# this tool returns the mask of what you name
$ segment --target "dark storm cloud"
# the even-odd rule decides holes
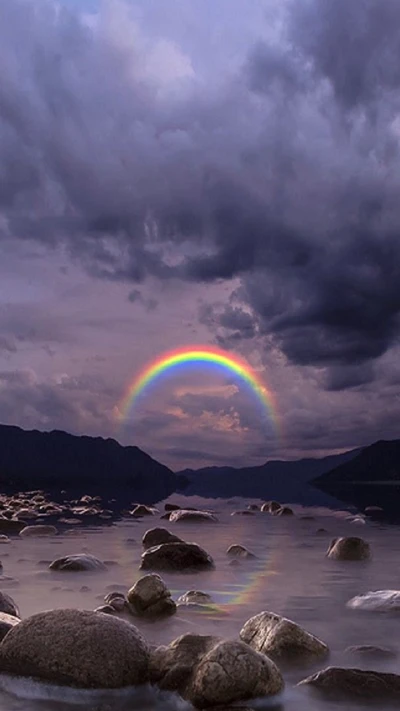
[[[332,367],[328,388],[346,388],[355,378],[339,377],[337,368],[361,365],[364,380],[374,376],[369,364],[398,342],[400,305],[399,112],[400,4],[395,0],[306,0],[287,3],[286,20],[279,37],[250,46],[241,72],[218,85],[181,81],[175,93],[155,84],[145,73],[147,42],[132,41],[128,15],[106,17],[91,30],[66,11],[57,11],[44,0],[2,0],[0,7],[0,36],[4,69],[0,90],[0,204],[5,217],[4,232],[17,238],[33,238],[53,245],[61,243],[95,276],[141,283],[149,276],[206,282],[241,278],[243,305],[229,306],[213,317],[220,341],[233,342],[259,334],[276,343],[292,363]]]

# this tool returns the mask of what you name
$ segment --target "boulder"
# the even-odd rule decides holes
[[[11,540],[8,536],[4,534],[0,534],[0,544],[7,544],[11,542]]]
[[[255,511],[259,511],[260,509],[260,507],[256,504],[250,504],[246,507],[250,510]]]
[[[400,591],[392,590],[381,590],[379,591],[368,592],[354,597],[347,603],[347,607],[354,609],[365,611],[380,612],[400,612]]]
[[[166,503],[164,506],[164,510],[167,512],[169,512],[181,509],[182,507],[176,504],[172,503]]]
[[[233,558],[242,558],[246,559],[253,558],[257,557],[245,547],[239,544],[232,544],[226,551],[227,555]]]
[[[357,656],[361,659],[377,659],[392,659],[397,657],[398,653],[394,650],[389,648],[372,645],[357,645],[346,648],[345,653]]]
[[[150,508],[146,506],[142,505],[136,505],[130,513],[131,516],[134,517],[152,516],[154,515],[154,511]]]
[[[28,526],[22,529],[19,533],[20,537],[31,537],[52,536],[57,535],[58,531],[54,526],[50,525],[31,525],[33,526]]]
[[[20,623],[20,619],[16,617],[0,611],[0,641],[2,641],[8,632],[16,625]]]
[[[310,685],[325,695],[333,698],[371,701],[375,700],[381,702],[388,700],[395,700],[397,704],[400,699],[400,675],[375,671],[362,670],[354,668],[347,669],[336,667],[329,667],[322,670],[300,682],[300,685]]]
[[[62,571],[88,571],[105,570],[106,568],[103,562],[98,559],[94,556],[89,554],[76,554],[57,559],[51,563],[49,567],[51,570]]]
[[[275,509],[271,511],[272,515],[277,516],[293,516],[294,514],[293,510],[289,507],[285,506],[283,506],[278,509]]]
[[[169,542],[182,542],[182,539],[175,535],[171,533],[166,529],[161,527],[159,528],[153,528],[146,531],[142,539],[142,543],[145,549]]]
[[[280,672],[274,663],[266,656],[255,651],[243,642],[235,641],[224,641],[219,643],[203,656],[194,670],[191,680],[186,691],[185,697],[197,708],[205,709],[221,705],[227,705],[260,697],[272,696],[278,693],[283,689],[284,683]]]
[[[213,603],[211,596],[206,593],[199,591],[194,590],[190,590],[185,593],[178,598],[177,603],[179,605],[209,605]]]
[[[267,655],[277,662],[296,663],[311,663],[328,655],[329,651],[326,644],[291,620],[270,612],[264,611],[249,619],[245,624],[240,632],[240,638],[255,650]]]
[[[110,615],[88,611],[61,609],[36,614],[24,620],[10,630],[0,645],[0,667],[3,672],[20,676],[27,676],[57,684],[82,688],[117,688],[145,683],[148,679],[149,647],[135,626]]]
[[[335,538],[332,540],[327,552],[327,557],[343,561],[355,561],[368,560],[371,556],[370,547],[368,543],[361,538],[357,537],[343,537],[341,538]]]
[[[261,511],[271,513],[276,510],[280,509],[282,507],[280,503],[272,500],[264,503],[261,508]]]
[[[213,560],[209,554],[197,544],[183,542],[181,543],[166,543],[151,548],[144,552],[141,557],[141,569],[148,570],[172,571],[193,570],[200,570],[211,569],[215,566]]]
[[[114,591],[107,594],[104,599],[105,605],[112,607],[114,611],[119,612],[124,612],[127,608],[127,601],[123,593],[119,592],[114,592]]]
[[[11,596],[6,593],[0,591],[0,612],[5,613],[14,617],[20,618],[20,612],[18,607],[14,601]]]
[[[169,516],[169,520],[171,523],[184,522],[182,521],[195,523],[202,522],[218,522],[218,518],[213,514],[209,512],[203,511],[196,511],[185,509],[179,509],[181,510],[172,511]]]
[[[25,527],[25,523],[22,521],[0,517],[0,533],[7,534],[17,534]]]
[[[185,634],[166,646],[161,646],[152,651],[150,659],[150,681],[165,690],[178,692],[182,697],[186,697],[188,683],[191,678],[194,669],[203,656],[221,641],[219,637],[191,634]]]
[[[127,595],[127,599],[136,615],[145,617],[166,616],[173,615],[176,611],[176,604],[171,598],[171,594],[165,583],[159,575],[152,573],[139,579],[129,591]]]

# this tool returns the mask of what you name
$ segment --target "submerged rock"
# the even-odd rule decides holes
[[[239,544],[232,544],[226,551],[227,555],[233,558],[246,558],[244,559],[253,558],[257,557],[245,547]]]
[[[20,618],[20,612],[18,607],[13,598],[6,593],[0,591],[0,612],[5,613],[14,617]]]
[[[64,571],[86,571],[105,570],[106,568],[103,562],[94,556],[89,554],[76,554],[57,559],[51,563],[49,567],[51,570]]]
[[[178,598],[177,603],[179,605],[190,605],[194,604],[199,605],[208,605],[213,603],[212,599],[210,595],[206,593],[199,591],[194,590],[190,590],[185,593]]]
[[[180,571],[187,570],[200,570],[211,569],[215,566],[213,560],[209,554],[197,544],[181,542],[183,543],[167,543],[156,546],[149,549],[142,554],[140,568],[148,570]]]
[[[191,680],[186,691],[185,697],[197,708],[204,709],[277,694],[283,689],[284,683],[279,670],[273,662],[263,654],[256,652],[243,642],[233,641],[224,641],[219,643],[203,656],[195,669]]]
[[[396,651],[389,648],[372,645],[357,645],[346,648],[345,653],[355,655],[353,656],[358,656],[362,659],[384,659],[395,658],[399,655]]]
[[[282,506],[279,502],[272,500],[273,501],[268,501],[263,504],[261,508],[261,511],[271,513],[277,510],[279,510]]]
[[[182,522],[182,521],[195,523],[200,522],[218,522],[218,518],[213,514],[209,512],[196,510],[180,509],[181,510],[172,511],[169,516],[169,521],[172,523]]]
[[[146,531],[143,537],[142,542],[145,549],[169,542],[183,542],[181,538],[169,532],[167,529],[159,527],[160,528],[153,528]]]
[[[400,591],[392,590],[381,590],[379,591],[368,592],[354,597],[347,603],[347,607],[364,611],[383,612],[400,612]]]
[[[138,505],[134,507],[134,509],[129,513],[134,517],[152,516],[154,515],[154,511],[150,508],[146,506],[142,505]]]
[[[308,663],[327,656],[329,652],[327,645],[316,637],[305,630],[293,621],[270,612],[261,612],[247,621],[240,632],[240,638],[254,649],[267,655],[276,661],[300,663]]]
[[[171,599],[171,594],[165,583],[159,575],[152,573],[139,579],[132,588],[128,592],[127,599],[136,615],[148,617],[168,616],[176,613],[176,603]]]
[[[352,561],[367,560],[371,557],[371,553],[369,544],[361,538],[357,537],[343,537],[341,538],[335,538],[332,540],[327,552],[327,557],[344,561]]]
[[[349,699],[359,699],[383,701],[391,699],[396,701],[400,700],[400,675],[375,671],[362,670],[353,668],[347,669],[336,667],[329,667],[300,682],[300,685],[310,685],[329,697]]]
[[[32,526],[28,526],[22,529],[19,534],[22,537],[31,537],[52,536],[57,535],[58,531],[54,526],[50,525],[34,525]]]
[[[272,510],[271,513],[275,516],[293,516],[294,514],[293,510],[289,507],[287,506],[283,506],[278,509]]]
[[[0,667],[2,672],[30,677],[58,684],[83,688],[115,688],[146,683],[148,677],[149,647],[135,626],[109,615],[88,611],[65,609],[40,613],[26,619],[11,629],[0,645]]]
[[[255,512],[254,511],[245,509],[246,510],[238,510],[231,513],[231,516],[235,516],[239,515],[246,516],[255,516]]]

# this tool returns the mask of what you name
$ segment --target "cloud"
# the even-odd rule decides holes
[[[149,277],[207,283],[240,279],[240,302],[222,309],[214,318],[219,338],[237,346],[242,339],[259,338],[265,349],[278,347],[291,364],[331,368],[326,386],[346,389],[355,379],[337,376],[337,369],[362,367],[365,379],[374,377],[373,363],[398,342],[400,305],[399,176],[400,123],[398,49],[400,42],[400,9],[396,0],[286,2],[272,34],[255,13],[247,48],[241,45],[240,58],[216,72],[199,70],[182,38],[152,37],[124,3],[107,3],[90,22],[46,0],[2,0],[0,7],[0,43],[4,80],[0,89],[0,197],[3,235],[16,239],[34,239],[50,246],[66,245],[73,259],[78,259],[93,276],[141,284]],[[194,18],[203,31],[208,20],[196,3]],[[229,22],[240,26],[241,17],[229,16]]]

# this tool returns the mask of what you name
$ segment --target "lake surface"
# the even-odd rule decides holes
[[[101,605],[104,597],[111,590],[127,591],[142,574],[139,570],[143,534],[150,527],[161,525],[185,539],[199,543],[213,556],[216,566],[214,571],[189,574],[162,574],[175,599],[187,590],[197,589],[210,594],[218,608],[210,613],[179,608],[177,615],[160,622],[135,622],[151,644],[166,644],[185,632],[218,635],[225,638],[236,638],[245,621],[262,610],[272,611],[292,619],[327,643],[331,651],[330,659],[313,667],[284,673],[286,686],[278,707],[288,711],[318,711],[349,708],[360,711],[369,707],[365,704],[331,703],[317,696],[305,687],[296,688],[296,683],[315,671],[328,665],[351,666],[400,673],[400,659],[364,663],[344,653],[347,646],[369,644],[393,647],[400,650],[400,615],[357,612],[346,608],[346,602],[354,596],[370,590],[399,589],[400,527],[369,521],[363,526],[345,520],[346,512],[294,507],[296,517],[280,518],[257,512],[254,516],[231,516],[232,511],[244,508],[255,500],[207,500],[174,495],[170,501],[215,511],[221,523],[188,524],[159,521],[159,515],[139,520],[123,520],[114,525],[100,528],[72,528],[69,532],[50,539],[29,539],[13,538],[11,544],[1,546],[0,553],[5,575],[16,580],[0,582],[0,588],[12,595],[20,607],[22,618],[47,609],[69,607],[93,609]],[[152,691],[134,691],[114,692],[108,695],[54,689],[44,685],[1,677],[0,711],[65,711],[82,707],[91,711],[117,711],[147,709],[174,711],[190,708],[174,696],[161,696]],[[331,538],[342,535],[360,535],[370,543],[374,559],[366,563],[352,562],[342,563],[326,558],[325,554]],[[53,558],[85,551],[112,563],[104,573],[58,573],[47,570]],[[237,568],[231,566],[225,550],[233,543],[242,544],[256,554],[257,559],[242,562]],[[304,514],[315,516],[314,520],[301,519]],[[165,504],[161,502],[156,505],[162,514]],[[315,533],[322,526],[328,533]]]

